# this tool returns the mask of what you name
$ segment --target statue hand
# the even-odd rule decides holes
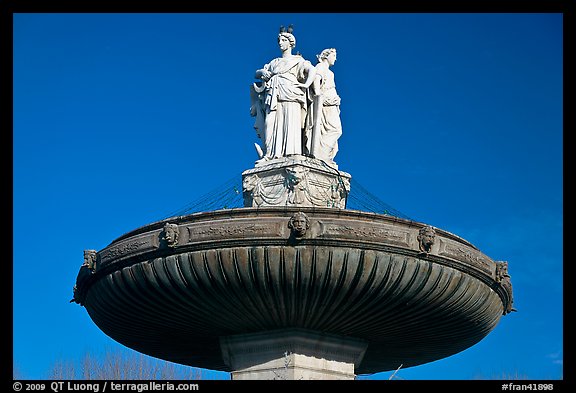
[[[261,70],[261,79],[265,81],[267,81],[272,77],[272,73],[270,71],[266,70],[262,69],[264,70]]]

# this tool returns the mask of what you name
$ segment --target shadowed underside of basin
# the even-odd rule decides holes
[[[436,228],[434,240],[429,249],[423,251],[420,236],[424,224],[382,215],[342,210],[315,208],[244,208],[178,217],[151,224],[124,235],[99,252],[92,266],[82,266],[74,299],[85,306],[91,318],[110,337],[135,350],[178,363],[218,370],[232,371],[221,357],[220,337],[290,328],[296,328],[364,340],[369,344],[356,373],[372,373],[417,365],[446,357],[472,346],[488,334],[511,307],[511,288],[499,274],[498,264],[461,238]],[[304,213],[309,224],[304,234],[296,235],[288,223],[296,212]],[[176,236],[165,235],[170,227]]]

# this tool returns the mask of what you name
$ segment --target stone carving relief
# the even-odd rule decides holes
[[[505,280],[510,280],[510,276],[508,272],[508,263],[505,261],[497,261],[496,263],[496,267],[495,276],[496,282],[501,283]]]
[[[338,207],[343,208],[345,207],[343,202],[347,199],[350,188],[350,179],[341,177],[338,177],[331,185],[332,199],[334,202],[334,206]]]
[[[427,255],[431,252],[431,248],[435,241],[436,232],[432,226],[426,226],[420,229],[417,237],[420,254]]]
[[[73,287],[73,296],[69,303],[75,302],[83,306],[84,299],[84,295],[81,289],[84,283],[95,273],[97,265],[97,250],[84,250],[83,255],[84,255],[84,259],[77,277],[77,283]]]
[[[262,182],[259,176],[255,174],[244,176],[243,183],[243,195],[245,203],[245,206],[261,206],[263,203],[263,199],[262,195],[263,191]]]
[[[219,225],[215,224],[211,225],[200,225],[192,227],[187,227],[188,233],[188,242],[193,243],[198,240],[204,240],[212,238],[229,237],[245,237],[243,236],[252,237],[262,235],[272,230],[269,225],[264,224],[246,223],[245,224],[233,225]]]
[[[243,178],[243,194],[245,207],[277,206],[311,206],[345,208],[346,202],[350,188],[350,179],[340,175],[322,171],[306,165],[280,165],[272,170],[264,170],[259,173],[246,174]]]
[[[395,228],[378,225],[365,224],[361,226],[359,225],[345,225],[340,224],[326,223],[319,221],[320,237],[331,238],[335,237],[340,238],[344,237],[351,239],[356,239],[360,238],[369,239],[377,243],[382,244],[387,243],[404,247],[410,247],[410,232],[396,229]]]
[[[80,300],[79,292],[78,287],[79,286],[75,285],[73,287],[73,296],[71,300],[69,302],[71,303],[76,302],[74,303],[82,304]]]
[[[287,200],[288,204],[292,204],[299,205],[303,204],[307,198],[305,194],[308,189],[307,184],[307,176],[309,172],[309,169],[301,166],[294,167],[285,168],[285,185],[288,191]]]
[[[495,279],[506,291],[509,295],[510,299],[508,303],[503,312],[503,315],[513,312],[517,311],[513,306],[513,302],[511,278],[508,272],[508,262],[504,261],[496,261]]]
[[[82,267],[86,267],[93,273],[94,273],[96,269],[97,251],[95,250],[84,250],[84,261],[82,265]]]
[[[307,231],[310,226],[310,222],[306,214],[302,212],[295,212],[291,217],[288,223],[288,226],[291,230],[291,236],[297,238],[301,238],[305,236]]]
[[[100,258],[101,262],[106,264],[113,259],[128,255],[137,251],[143,247],[148,245],[148,240],[139,240],[141,241],[121,242],[114,246],[103,250],[100,253]]]
[[[161,244],[167,247],[174,247],[178,244],[179,234],[179,229],[177,224],[170,223],[166,223],[164,226],[162,231],[160,235]]]
[[[489,275],[491,275],[493,264],[493,262],[477,250],[473,248],[452,240],[440,238],[439,241],[439,246],[438,255],[454,259],[468,264],[480,270]]]

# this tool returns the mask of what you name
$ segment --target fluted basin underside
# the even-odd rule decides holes
[[[488,334],[497,324],[511,296],[495,279],[495,263],[461,238],[438,229],[432,247],[424,253],[419,247],[418,234],[423,224],[381,215],[330,209],[246,208],[184,216],[148,225],[123,236],[99,252],[96,264],[90,271],[78,274],[78,295],[93,320],[107,335],[135,350],[174,362],[212,369],[230,371],[221,358],[219,337],[293,327],[358,338],[368,341],[368,348],[356,373],[372,373],[417,365],[446,357],[472,346]],[[287,223],[297,210],[305,213],[310,224],[304,234],[295,235]],[[166,237],[167,223],[176,229],[176,238]]]

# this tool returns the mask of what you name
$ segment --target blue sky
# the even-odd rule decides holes
[[[517,312],[503,317],[494,331],[478,344],[454,356],[425,365],[400,370],[396,375],[406,380],[497,378],[518,375],[531,379],[560,379],[563,372],[563,14],[546,13],[324,14],[49,14],[14,14],[13,46],[13,361],[25,378],[42,379],[55,361],[80,359],[85,353],[124,348],[99,330],[82,307],[69,302],[85,249],[101,249],[126,232],[162,218],[253,167],[257,156],[252,143],[257,141],[249,111],[249,88],[256,70],[279,54],[276,38],[279,26],[293,23],[299,52],[312,62],[323,48],[336,47],[339,57],[333,68],[341,101],[343,131],[336,163],[372,194],[413,219],[458,234],[495,260],[508,260]],[[368,378],[387,379],[392,372],[383,372]],[[226,378],[226,373],[210,373],[213,378]]]

